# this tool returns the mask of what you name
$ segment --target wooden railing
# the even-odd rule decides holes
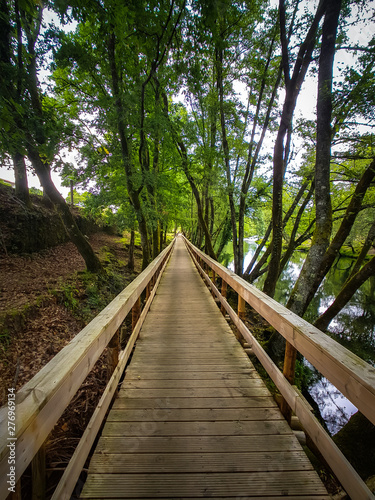
[[[186,245],[198,270],[221,304],[222,312],[227,312],[238,330],[247,342],[277,387],[291,409],[299,419],[306,433],[320,452],[342,485],[353,500],[371,499],[375,498],[360,477],[323,428],[313,414],[311,408],[295,386],[291,385],[241,320],[244,316],[246,302],[252,307],[271,325],[323,375],[342,392],[371,422],[375,424],[375,369],[312,325],[287,309],[208,256],[193,245],[185,238]],[[226,299],[228,285],[238,294],[238,309],[236,313]],[[221,292],[216,285],[216,277],[221,277]]]
[[[33,490],[33,498],[43,498],[44,462],[44,450],[43,445],[54,426],[105,349],[109,347],[109,358],[113,372],[101,398],[63,476],[52,497],[55,500],[69,499],[114,395],[155,292],[174,245],[174,240],[164,251],[89,324],[15,395],[15,408],[11,397],[10,405],[0,408],[0,499],[5,499],[13,488],[17,491],[14,498],[19,497],[19,480],[28,465],[32,462]],[[132,313],[132,333],[124,350],[120,351],[119,330],[128,313]],[[146,289],[146,301],[141,312],[141,295]],[[14,414],[16,430],[13,436]]]

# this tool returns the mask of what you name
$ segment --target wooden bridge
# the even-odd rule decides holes
[[[190,498],[326,499],[330,498],[297,439],[221,312],[228,314],[261,362],[352,499],[375,498],[315,419],[308,405],[267,356],[240,319],[246,301],[262,314],[295,347],[304,355],[371,419],[375,420],[375,370],[348,351],[205,255],[180,236],[128,287],[64,349],[17,394],[16,481],[31,461],[34,473],[34,498],[43,498],[43,442],[106,346],[113,373],[99,404],[52,498],[57,500],[69,498],[89,454],[93,449],[88,468],[88,476],[80,495],[81,499]],[[7,498],[6,478],[9,471],[9,437],[2,430],[0,498]],[[130,311],[133,319],[133,333],[124,350],[120,351],[121,324]],[[228,284],[238,293],[239,315],[231,308],[225,298]],[[7,421],[6,408],[0,411],[1,424]],[[141,294],[145,291],[145,305],[141,313]],[[221,292],[215,287],[220,278]],[[209,285],[210,291],[201,278],[200,273]]]

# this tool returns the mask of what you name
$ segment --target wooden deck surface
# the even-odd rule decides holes
[[[326,499],[330,498],[295,437],[279,411],[273,399],[223,317],[195,268],[182,241],[179,237],[143,327],[119,394],[108,417],[90,464],[88,478],[80,496],[85,499],[186,498],[279,499]]]

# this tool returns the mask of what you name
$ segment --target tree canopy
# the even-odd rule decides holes
[[[233,245],[234,271],[253,283],[264,274],[264,291],[273,297],[279,277],[293,253],[302,245],[310,249],[287,306],[302,316],[344,244],[355,245],[360,256],[349,288],[357,287],[374,272],[365,257],[373,242],[374,196],[374,156],[373,143],[375,38],[370,36],[364,44],[352,37],[365,23],[368,34],[374,32],[374,6],[362,0],[279,1],[179,0],[127,1],[105,0],[84,2],[59,0],[37,3],[32,0],[1,0],[0,31],[0,150],[4,162],[13,162],[19,197],[27,203],[26,168],[36,171],[46,194],[57,208],[72,239],[76,243],[91,270],[101,270],[99,262],[73,223],[68,207],[51,180],[51,169],[58,169],[65,180],[87,192],[81,202],[91,214],[104,216],[122,228],[140,232],[144,267],[161,251],[164,233],[179,229],[213,258],[220,259],[228,241]],[[251,262],[244,268],[244,244],[246,237],[256,237],[259,245]],[[76,163],[64,161],[64,151],[76,151]],[[304,90],[316,85],[316,100]],[[326,328],[328,319],[317,322]]]

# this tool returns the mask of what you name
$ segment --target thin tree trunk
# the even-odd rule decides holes
[[[219,104],[222,138],[227,184],[228,196],[230,211],[230,217],[232,229],[233,252],[234,256],[234,268],[235,272],[242,277],[243,270],[238,259],[238,246],[237,223],[236,207],[234,199],[234,187],[230,167],[230,157],[229,148],[226,131],[226,127],[224,107],[223,71],[223,48],[217,48],[216,51],[217,86],[219,95]]]
[[[16,152],[13,156],[13,160],[15,176],[15,192],[16,196],[26,204],[30,208],[31,204],[27,179],[27,174],[25,160],[24,155]]]
[[[365,259],[369,251],[373,245],[375,241],[375,221],[370,228],[369,232],[361,251],[354,265],[350,275],[348,279],[350,279],[360,270],[361,266]]]
[[[129,246],[128,251],[128,262],[127,266],[130,271],[134,271],[134,257],[135,237],[135,233],[134,229],[131,229],[131,234]]]
[[[123,161],[126,178],[128,193],[137,218],[141,238],[142,252],[142,269],[146,268],[150,260],[148,235],[147,226],[142,207],[140,196],[143,186],[136,189],[133,182],[133,174],[131,153],[126,133],[126,129],[125,118],[126,114],[122,102],[120,90],[120,81],[116,64],[115,49],[115,36],[113,32],[109,37],[108,46],[108,51],[109,61],[111,69],[112,89],[115,102],[117,125],[120,141]]]
[[[238,219],[238,260],[241,270],[243,270],[244,254],[244,222],[246,206],[246,198],[251,184],[258,159],[268,127],[271,113],[280,83],[282,74],[282,66],[280,65],[278,74],[275,81],[271,97],[267,109],[266,116],[264,121],[260,138],[253,154],[255,136],[258,125],[259,117],[268,71],[272,56],[274,43],[276,38],[276,31],[275,29],[273,38],[271,42],[263,74],[255,115],[253,120],[253,124],[249,147],[246,167],[241,188]],[[247,267],[245,275],[249,272]]]
[[[306,282],[303,288],[299,283],[299,297],[295,297],[295,291],[293,290],[291,297],[288,302],[287,307],[290,307],[292,303],[294,307],[293,311],[302,316],[306,310],[311,301],[324,278],[334,262],[341,248],[349,234],[357,216],[361,209],[363,199],[368,189],[375,177],[375,160],[373,160],[362,176],[356,187],[355,191],[347,208],[338,230],[321,261],[319,268],[316,269],[308,282]],[[298,278],[295,288],[296,289],[299,280]]]
[[[362,284],[369,278],[375,274],[375,256],[370,261],[365,264],[359,271],[346,282],[336,298],[329,308],[316,320],[314,326],[324,331],[328,328],[329,324],[332,320],[343,308]]]

